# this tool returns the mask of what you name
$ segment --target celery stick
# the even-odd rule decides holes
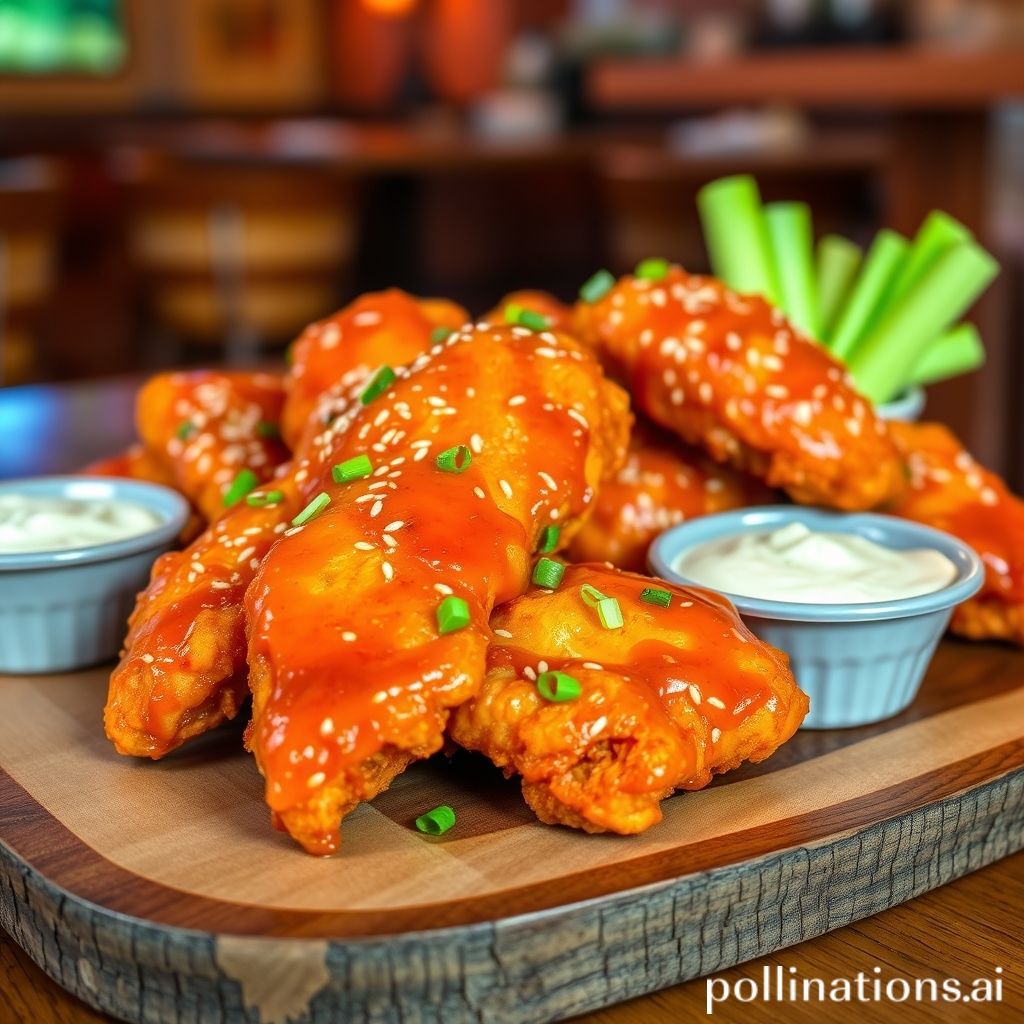
[[[812,338],[820,340],[817,286],[813,256],[813,236],[810,210],[806,203],[780,202],[766,205],[764,212],[780,289],[780,306],[794,324]]]
[[[821,340],[828,344],[835,319],[848,295],[862,261],[862,253],[859,247],[841,236],[829,235],[821,239],[817,252],[816,270],[818,285],[819,321]]]
[[[837,357],[848,361],[867,330],[869,324],[876,311],[884,302],[887,289],[891,286],[895,272],[908,251],[909,243],[904,237],[887,229],[882,229],[877,234],[847,301],[838,315],[831,338],[830,348]]]
[[[905,387],[912,367],[918,362],[927,345],[970,306],[999,271],[997,262],[977,244],[971,242],[958,245],[942,254],[901,299],[896,302],[855,351],[848,365],[860,390],[875,402],[884,402],[891,399]]]
[[[973,240],[970,230],[944,212],[936,210],[929,214],[915,236],[908,254],[894,282],[888,302],[897,302],[932,267],[941,255],[953,246]]]
[[[973,324],[963,322],[929,343],[917,363],[911,368],[907,381],[908,386],[923,386],[974,371],[985,363],[985,349],[979,333]]]
[[[779,293],[777,273],[773,262],[769,237],[756,181],[747,174],[715,180],[700,190],[697,201],[712,269],[715,275],[731,288],[740,292],[760,294],[773,303],[778,303]]]

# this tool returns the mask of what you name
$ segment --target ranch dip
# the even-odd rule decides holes
[[[754,598],[800,603],[835,604],[880,602],[912,597],[937,591],[956,579],[958,569],[943,553],[927,548],[901,550],[885,547],[863,536],[850,533],[813,531],[803,524],[795,522],[774,531],[745,533],[705,543],[682,553],[672,567],[688,579],[713,589]]]
[[[82,500],[4,493],[0,497],[0,554],[27,553],[78,548],[119,541],[145,533],[157,527],[162,521],[157,513],[134,503],[110,500]]]

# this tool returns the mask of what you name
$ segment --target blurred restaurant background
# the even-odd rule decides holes
[[[734,171],[755,174],[765,198],[809,201],[817,233],[837,232],[866,245],[881,225],[912,235],[930,209],[941,208],[966,224],[1002,264],[1002,274],[972,313],[988,349],[984,369],[930,389],[929,413],[954,425],[980,457],[1024,487],[1024,350],[1024,4],[1018,0],[17,0],[0,0],[0,384],[5,387],[132,374],[174,365],[273,363],[304,324],[335,309],[360,291],[391,286],[454,298],[480,313],[511,288],[543,287],[568,300],[599,265],[625,272],[645,256],[665,256],[699,272],[708,268],[694,197],[704,183]],[[18,421],[0,392],[0,447],[17,443]]]

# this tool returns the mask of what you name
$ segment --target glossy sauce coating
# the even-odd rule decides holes
[[[274,479],[259,489],[282,491],[282,503],[266,508],[250,508],[243,502],[230,509],[214,508],[221,519],[184,551],[169,554],[156,561],[148,588],[138,598],[121,662],[111,675],[105,718],[107,734],[121,753],[159,758],[191,738],[234,716],[247,695],[244,593],[262,559],[313,494],[310,468],[297,461],[280,466]],[[330,364],[339,377],[328,390],[328,402],[351,390],[343,382],[353,374],[362,382],[364,367],[383,353],[384,340],[401,338],[412,315],[416,333],[406,349],[422,353],[424,325],[430,318],[416,301],[396,291],[380,310],[384,319],[375,322],[375,330],[349,331],[343,345],[332,346]],[[181,374],[158,377],[140,396],[139,418],[147,423],[156,450],[163,453],[174,440],[179,424],[167,411],[169,387],[179,388],[177,399],[199,407],[205,395],[180,393],[185,386],[204,387],[210,374]],[[196,462],[188,460],[190,449],[174,447],[174,455],[190,470],[182,477],[187,484],[195,478]],[[356,318],[368,305],[365,296],[337,315],[342,320]],[[322,431],[322,422],[314,421],[310,428],[311,438]],[[277,387],[276,410],[280,416],[281,392]]]
[[[972,546],[985,563],[986,579],[978,595],[956,609],[951,627],[954,631],[973,638],[1008,639],[1024,645],[1024,500],[1011,493],[1002,478],[978,464],[949,430],[938,423],[892,423],[891,431],[906,460],[910,485],[903,499],[886,510],[893,514],[949,532]]]
[[[399,765],[439,749],[448,709],[470,697],[483,677],[490,609],[527,586],[530,558],[546,525],[560,526],[562,544],[572,537],[602,475],[622,456],[630,421],[625,394],[604,379],[593,357],[566,336],[505,327],[465,329],[412,364],[382,395],[365,407],[351,397],[339,403],[332,425],[302,442],[309,475],[307,494],[327,492],[332,502],[315,520],[287,534],[265,560],[247,595],[254,716],[251,745],[267,781],[267,800],[281,822],[310,852],[327,853],[337,848],[337,825],[344,812],[379,789],[363,766],[382,756]],[[437,608],[447,595],[467,601],[471,625],[447,635],[438,634]],[[362,454],[374,462],[373,476],[339,486],[330,478],[330,466]],[[465,473],[445,473],[435,465],[438,453],[459,444],[468,446],[473,460]]]
[[[597,303],[578,302],[574,323],[578,337],[599,349],[610,365],[628,379],[635,404],[653,419],[689,443],[700,444],[718,461],[727,461],[788,492],[797,501],[845,509],[867,509],[895,496],[903,485],[900,461],[883,422],[876,417],[869,402],[854,391],[841,366],[821,347],[795,331],[780,313],[758,296],[737,295],[712,278],[693,276],[674,266],[661,281],[624,277]]]
[[[468,313],[460,306],[441,299],[418,299],[398,289],[364,294],[330,317],[309,325],[294,343],[291,352],[292,364],[286,380],[287,398],[284,410],[282,432],[290,446],[295,448],[322,395],[330,388],[354,386],[385,364],[395,367],[408,363],[432,346],[431,334],[438,327],[457,328],[469,322]]]
[[[634,430],[627,459],[620,469],[601,486],[592,515],[573,541],[568,553],[573,560],[609,562],[621,569],[644,573],[647,565],[647,552],[652,540],[669,527],[697,517],[746,506],[776,503],[780,496],[751,475],[714,462],[708,455],[649,425],[638,423]]]
[[[489,652],[487,677],[480,694],[454,713],[450,732],[457,743],[482,752],[507,772],[522,775],[524,795],[541,819],[594,831],[639,832],[661,820],[660,801],[676,789],[697,789],[709,784],[713,774],[731,769],[745,760],[762,760],[793,734],[807,712],[807,698],[796,686],[785,655],[752,636],[728,601],[710,591],[681,587],[597,564],[568,566],[557,591],[536,588],[496,610],[491,622],[495,638]],[[537,675],[550,669],[567,673],[580,682],[580,696],[564,702],[547,702],[536,689]],[[619,601],[624,626],[607,630],[580,592],[586,584]],[[671,592],[672,604],[666,609],[640,601],[640,593],[649,586]]]
[[[546,317],[548,329],[572,334],[572,307],[564,303],[548,292],[535,289],[524,289],[511,292],[503,297],[496,306],[484,316],[483,320],[497,324],[506,324],[506,310],[512,303]]]
[[[264,373],[200,370],[156,375],[148,381],[139,394],[136,413],[137,427],[144,446],[166,466],[177,488],[191,500],[208,521],[214,522],[227,512],[224,497],[238,473],[247,468],[263,483],[289,455],[279,436],[284,393],[280,377]]]

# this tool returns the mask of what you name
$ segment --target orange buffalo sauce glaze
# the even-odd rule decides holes
[[[596,565],[568,566],[554,602],[550,593],[535,591],[499,612],[495,625],[512,633],[512,639],[496,638],[489,654],[488,668],[511,667],[520,678],[528,668],[537,674],[539,660],[551,669],[579,675],[584,682],[580,699],[563,706],[571,713],[579,736],[586,741],[596,738],[593,717],[603,712],[587,701],[589,679],[598,684],[604,672],[622,676],[644,699],[635,705],[634,733],[642,737],[670,730],[679,742],[671,779],[666,779],[662,758],[635,764],[631,775],[621,780],[621,791],[637,793],[657,792],[686,780],[700,765],[714,760],[713,748],[721,735],[734,730],[776,698],[778,678],[789,675],[785,656],[753,637],[728,600],[708,590],[682,587]],[[596,611],[585,604],[579,590],[587,584],[618,600],[625,624],[619,629],[603,629]],[[666,589],[673,595],[668,609],[641,602],[644,587]],[[707,722],[708,740],[695,731],[676,728],[685,716],[695,711]],[[523,612],[529,603],[552,606],[545,614]]]
[[[868,508],[894,495],[901,483],[898,459],[883,422],[876,417],[870,403],[854,391],[850,378],[826,350],[791,327],[783,315],[758,296],[736,294],[713,278],[693,276],[674,266],[661,281],[626,276],[596,303],[579,302],[573,321],[580,338],[600,349],[613,367],[627,378],[637,406],[688,442],[703,444],[718,461],[729,461],[763,476],[771,486],[786,486],[798,500],[826,501],[839,507]]]
[[[421,757],[439,747],[447,707],[470,696],[483,676],[491,608],[521,592],[527,585],[530,558],[545,525],[576,521],[588,504],[601,462],[587,460],[595,443],[585,416],[600,416],[609,387],[589,355],[565,337],[504,327],[466,330],[413,364],[381,395],[364,407],[356,400],[341,405],[333,425],[304,440],[305,496],[326,492],[332,500],[324,513],[294,532],[290,530],[265,560],[246,597],[250,630],[249,657],[267,665],[268,692],[257,693],[252,744],[267,779],[267,800],[277,812],[311,799],[320,786],[391,744]],[[470,627],[441,636],[436,617],[438,605],[449,594],[466,600],[472,620]],[[375,467],[372,476],[344,484],[333,483],[330,466],[366,453]],[[471,448],[472,464],[462,473],[445,473],[435,465],[437,454],[457,444]]]
[[[977,463],[949,430],[940,424],[893,423],[891,428],[898,446],[906,458],[910,483],[904,499],[886,510],[893,514],[918,521],[953,534],[972,546],[985,563],[986,579],[978,598],[995,597],[1008,603],[1024,602],[1024,501],[1012,493],[1000,477]]]
[[[287,395],[283,418],[283,433],[289,444],[296,447],[308,420],[322,395],[336,385],[348,386],[366,378],[381,365],[400,366],[413,360],[432,345],[432,332],[439,327],[455,329],[469,321],[468,313],[458,305],[442,300],[420,300],[401,290],[392,288],[381,292],[364,294],[330,317],[309,325],[294,343],[292,350],[292,365],[286,381]]]

